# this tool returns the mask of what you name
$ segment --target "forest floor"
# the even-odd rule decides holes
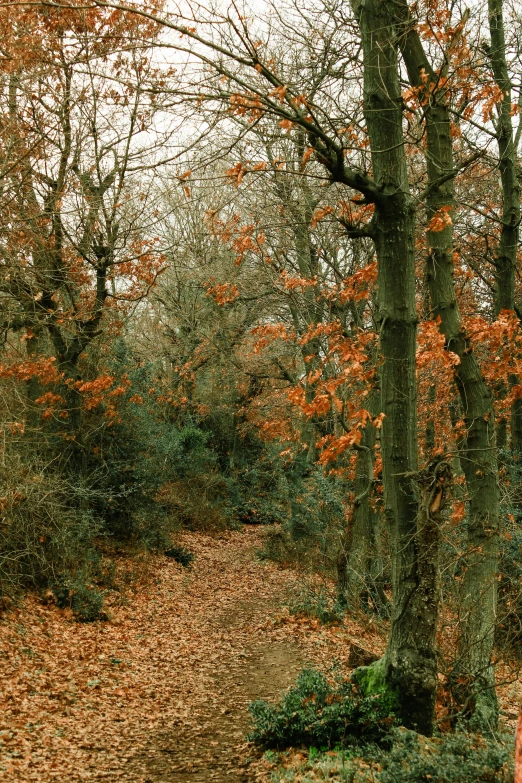
[[[181,542],[196,555],[192,568],[186,569],[166,556],[148,556],[131,591],[109,594],[109,621],[86,624],[77,623],[70,612],[31,598],[5,613],[0,623],[0,678],[3,704],[0,716],[0,781],[126,781],[134,783],[183,783],[187,781],[269,781],[271,764],[244,739],[249,727],[248,704],[253,699],[276,697],[295,680],[297,672],[306,664],[330,668],[334,660],[346,666],[351,643],[379,652],[382,648],[382,638],[375,630],[347,621],[337,626],[320,626],[317,620],[293,617],[287,610],[293,594],[302,589],[303,575],[256,558],[267,529],[249,528],[217,535],[185,534]]]
[[[210,535],[185,533],[180,541],[196,555],[190,570],[164,556],[122,557],[118,563],[116,584],[129,577],[129,567],[135,570],[129,587],[108,592],[109,620],[88,624],[77,623],[70,612],[30,596],[4,614],[0,621],[0,781],[24,782],[123,781],[130,783],[178,783],[208,781],[235,783],[269,783],[274,765],[245,739],[249,728],[248,702],[260,698],[273,699],[292,683],[302,666],[313,665],[328,672],[336,661],[346,672],[361,649],[382,653],[386,629],[377,629],[369,619],[347,617],[341,624],[322,626],[314,619],[293,616],[288,609],[312,577],[256,558],[268,529],[248,527],[241,531]],[[518,695],[511,694],[512,685],[500,695],[516,723]],[[299,764],[302,754],[289,755],[288,766]]]

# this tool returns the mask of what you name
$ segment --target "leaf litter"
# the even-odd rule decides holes
[[[378,652],[382,649],[382,634],[348,619],[336,626],[321,626],[316,620],[292,616],[286,607],[290,596],[303,586],[303,574],[255,558],[266,532],[256,526],[217,535],[185,533],[181,542],[197,557],[190,571],[166,556],[153,556],[147,575],[125,606],[119,600],[109,607],[110,621],[90,624],[76,623],[70,611],[43,604],[33,595],[4,615],[0,627],[0,674],[2,706],[0,721],[0,781],[125,781],[141,783],[197,781],[269,781],[271,765],[246,740],[249,700],[276,697],[293,683],[301,667],[312,664],[327,671],[334,660],[347,667],[351,642]]]

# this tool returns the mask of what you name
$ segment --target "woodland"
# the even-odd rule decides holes
[[[0,439],[0,780],[23,781],[345,781],[352,783],[522,783],[521,665],[522,661],[522,256],[520,244],[522,157],[522,6],[513,0],[264,0],[200,3],[195,0],[1,0],[0,5]]]

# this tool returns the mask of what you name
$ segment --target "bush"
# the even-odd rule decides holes
[[[345,504],[348,486],[334,476],[325,476],[323,468],[310,468],[297,461],[288,469],[287,480],[288,510],[282,521],[281,526],[267,536],[262,550],[258,553],[259,557],[280,562],[295,562],[306,566],[311,570],[330,576],[335,576],[340,537],[346,525]]]
[[[329,590],[324,586],[305,585],[301,589],[294,601],[289,608],[290,614],[319,620],[321,624],[336,623],[341,621],[345,615],[346,609],[338,603],[337,596],[333,596]]]
[[[103,405],[84,417],[82,436],[85,450],[81,472],[90,491],[90,508],[103,521],[104,533],[118,541],[141,545],[146,548],[162,551],[168,546],[170,533],[179,526],[178,516],[172,509],[169,494],[161,491],[165,485],[181,484],[188,488],[196,477],[211,474],[217,460],[207,446],[208,434],[203,432],[196,417],[189,413],[174,415],[171,407],[166,405],[162,397],[152,393],[157,385],[161,368],[153,362],[137,361],[123,340],[119,339],[113,344],[107,368],[111,376],[125,379],[128,387],[118,400],[118,417],[108,425]]]
[[[500,575],[498,599],[498,617],[496,631],[496,642],[504,651],[509,649],[519,660],[522,656],[522,531],[512,526],[512,529],[507,531],[506,537],[500,537]]]
[[[350,681],[337,681],[333,687],[323,674],[313,669],[305,669],[300,673],[296,685],[287,691],[280,703],[275,706],[261,700],[251,703],[250,710],[255,726],[248,739],[266,748],[280,749],[295,746],[327,748],[337,745],[380,743],[385,742],[395,718],[381,702],[379,696],[361,697]]]
[[[54,592],[56,597],[57,603],[60,608],[71,608],[77,620],[81,622],[92,622],[107,619],[107,614],[103,611],[104,599],[104,594],[93,584],[87,582],[85,575],[78,574],[64,579],[54,587]]]
[[[194,559],[195,555],[183,546],[173,546],[166,550],[164,553],[166,556],[173,559],[184,567],[186,568],[190,566]]]
[[[297,468],[292,477],[292,481],[294,492],[292,499],[290,529],[294,540],[310,539],[316,542],[323,554],[327,554],[330,537],[338,532],[345,525],[345,507],[346,485],[334,476],[326,476],[322,467],[307,468],[302,474]]]
[[[289,531],[281,525],[278,525],[268,531],[264,539],[262,547],[255,553],[260,560],[268,560],[280,563],[291,562],[296,558],[296,547],[290,536]]]
[[[10,452],[5,455],[5,464],[0,470],[0,593],[13,594],[23,587],[45,588],[53,585],[66,574],[82,568],[87,571],[94,556],[92,541],[101,528],[86,506],[85,498],[80,488],[46,466],[19,454]]]
[[[183,528],[193,531],[223,530],[230,526],[231,521],[227,512],[225,500],[227,483],[219,474],[211,472],[192,477],[174,480],[166,482],[156,496],[157,502],[165,509],[172,524],[175,529]]]
[[[158,493],[161,487],[167,482],[181,479],[188,484],[191,477],[185,466],[189,464],[194,471],[203,458],[201,452],[205,451],[203,435],[192,426],[178,427],[171,423],[159,421],[151,410],[131,405],[137,410],[127,411],[123,420],[109,429],[100,431],[92,443],[88,479],[93,510],[103,521],[106,534],[120,541],[139,542],[153,549],[162,549],[167,544],[169,532],[175,527],[176,518],[169,518],[169,506]]]
[[[287,521],[289,515],[288,484],[282,468],[280,455],[271,452],[272,445],[259,454],[255,449],[248,456],[251,462],[246,467],[235,469],[229,478],[228,497],[228,511],[234,521],[244,524],[250,524],[271,525]]]
[[[513,783],[513,752],[511,739],[501,742],[475,734],[457,733],[429,739],[402,728],[392,728],[388,738],[391,747],[384,751],[374,747],[366,750],[362,759],[356,748],[324,754],[311,747],[308,759],[290,767],[287,761],[283,766],[278,768],[274,778],[282,782],[299,780],[303,783],[312,783],[319,779],[341,781],[348,783]]]
[[[497,621],[495,637],[497,645],[504,653],[508,652],[520,659],[522,655],[522,523],[522,454],[502,448],[499,452],[499,461],[502,467],[500,475],[502,482],[502,527],[500,539],[499,583]]]
[[[513,752],[509,742],[502,744],[490,738],[486,738],[479,734],[468,734],[460,731],[437,739],[427,739],[411,731],[396,729],[392,734],[393,744],[390,752],[378,756],[382,770],[376,779],[381,783],[507,783],[513,780],[512,760]]]

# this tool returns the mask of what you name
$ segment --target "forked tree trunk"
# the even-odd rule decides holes
[[[491,664],[496,614],[498,554],[499,499],[497,486],[498,470],[495,442],[495,426],[493,401],[463,327],[453,279],[453,229],[450,221],[443,231],[428,231],[427,275],[434,316],[440,318],[440,327],[445,337],[447,349],[458,355],[459,361],[455,368],[455,378],[463,410],[466,434],[459,444],[460,460],[467,484],[469,499],[468,533],[461,604],[461,632],[455,678],[461,685],[459,694],[473,712],[492,726],[497,722],[497,708],[493,670]],[[436,80],[417,33],[407,18],[407,6],[403,3],[405,26],[401,46],[411,85],[423,88],[423,75],[427,75],[425,117],[427,136],[427,215],[429,221],[441,208],[452,209],[454,204],[454,177],[450,176],[454,169],[450,121],[443,90],[433,90]]]
[[[382,409],[384,416],[381,441],[382,451],[385,513],[391,531],[394,608],[387,651],[379,666],[384,683],[394,694],[402,721],[407,726],[426,734],[432,733],[437,675],[434,644],[437,621],[437,603],[436,582],[429,583],[423,577],[423,553],[418,540],[419,504],[414,480],[417,470],[416,370],[415,366],[417,317],[415,300],[414,207],[409,190],[407,165],[402,127],[402,106],[394,9],[390,4],[372,0],[361,3],[354,0],[352,4],[360,26],[364,57],[364,110],[371,146],[373,176],[383,195],[376,200],[373,226],[378,265],[378,321],[382,359],[381,376]],[[376,678],[378,673],[376,667],[357,678],[363,686]]]

